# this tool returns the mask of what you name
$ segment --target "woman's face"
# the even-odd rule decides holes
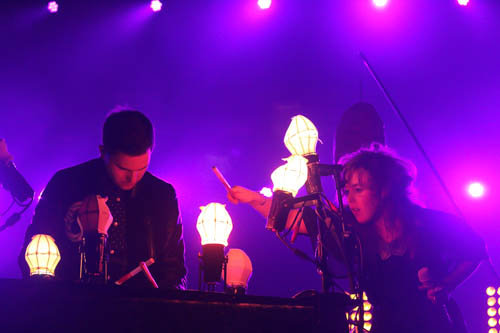
[[[360,224],[364,224],[373,220],[380,216],[381,206],[381,195],[375,188],[370,174],[365,169],[356,169],[348,177],[345,187],[345,194],[349,206],[356,219]]]

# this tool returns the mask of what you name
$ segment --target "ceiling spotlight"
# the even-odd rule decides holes
[[[470,196],[474,198],[479,198],[483,196],[484,196],[485,190],[484,186],[480,183],[479,182],[475,182],[468,185],[468,189],[467,190]]]
[[[388,0],[373,0],[373,3],[376,7],[381,8],[386,6],[388,2]]]
[[[162,2],[158,0],[152,0],[150,6],[151,9],[155,12],[157,12],[161,10],[162,8]]]
[[[263,10],[268,9],[270,8],[272,1],[273,0],[258,0],[258,2],[257,3],[260,8],[261,9]]]
[[[56,1],[50,1],[48,4],[47,9],[48,9],[50,13],[56,13],[58,10],[58,5]]]

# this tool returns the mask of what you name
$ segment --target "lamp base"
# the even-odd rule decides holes
[[[224,253],[224,245],[220,244],[206,244],[202,246],[202,254],[199,254],[200,264],[199,289],[202,290],[202,280],[208,287],[208,291],[215,291],[215,287],[217,283],[221,281],[221,275],[224,270],[224,286],[225,286],[227,258]]]

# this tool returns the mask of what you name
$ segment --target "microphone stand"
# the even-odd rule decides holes
[[[283,207],[287,209],[296,208],[300,208],[306,206],[315,206],[316,214],[318,218],[316,221],[318,229],[316,251],[316,260],[309,260],[314,262],[321,276],[323,293],[328,294],[334,284],[333,277],[328,268],[327,259],[324,242],[327,224],[330,229],[334,221],[327,215],[327,208],[334,213],[341,231],[339,235],[334,229],[332,235],[335,239],[343,261],[346,266],[350,288],[356,295],[354,302],[358,307],[359,311],[359,322],[354,324],[363,329],[364,322],[363,293],[360,283],[360,276],[356,276],[355,262],[358,255],[360,264],[359,263],[357,273],[361,274],[362,266],[362,255],[360,246],[356,246],[355,239],[356,235],[350,226],[347,226],[344,216],[345,210],[342,199],[342,183],[341,178],[342,166],[337,164],[332,165],[319,163],[319,159],[317,154],[305,155],[308,160],[308,179],[306,183],[306,187],[308,195],[298,198],[288,200],[284,203]],[[328,200],[323,193],[323,189],[321,183],[321,176],[333,176],[336,188],[339,207],[336,212],[330,207],[323,202],[322,198]],[[307,255],[300,253],[296,253],[300,250],[293,249],[294,253],[302,257]],[[284,243],[284,239],[277,233],[278,236]]]

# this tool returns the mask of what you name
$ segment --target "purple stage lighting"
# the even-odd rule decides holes
[[[457,0],[459,5],[466,6],[468,5],[469,1],[470,0]]]
[[[469,183],[468,189],[467,189],[470,196],[474,198],[479,198],[483,196],[485,191],[485,190],[484,186],[480,183],[479,182],[475,182],[470,184]]]
[[[270,0],[258,0],[258,5],[262,10],[269,9],[271,5],[272,1]]]
[[[162,5],[161,1],[157,0],[153,0],[152,2],[151,0],[151,4],[150,6],[153,11],[156,12],[160,11],[162,7]]]
[[[386,6],[388,2],[388,0],[373,0],[373,4],[377,7],[381,8]]]
[[[48,4],[47,9],[48,7],[49,12],[54,13],[56,13],[58,10],[58,5],[56,1],[50,1]]]

